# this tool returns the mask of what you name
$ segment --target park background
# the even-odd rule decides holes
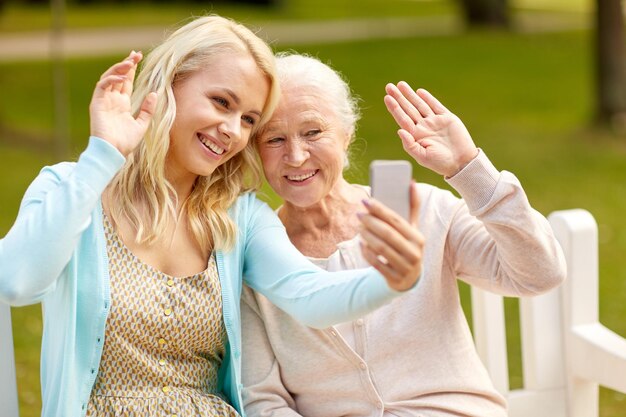
[[[626,134],[623,130],[594,127],[596,77],[593,12],[593,0],[509,0],[513,25],[509,30],[465,28],[457,3],[451,0],[282,0],[266,6],[229,2],[191,2],[137,1],[129,3],[109,0],[67,4],[64,21],[67,31],[114,27],[120,34],[128,27],[162,28],[164,33],[192,16],[213,12],[231,17],[257,29],[287,22],[308,28],[313,35],[303,38],[296,36],[270,40],[276,50],[290,49],[314,55],[343,73],[360,99],[363,111],[347,177],[354,182],[367,183],[367,167],[372,159],[406,159],[393,122],[382,102],[385,83],[405,80],[415,87],[426,87],[463,120],[478,144],[499,169],[511,170],[521,180],[534,207],[546,215],[553,211],[579,207],[591,211],[599,225],[600,281],[600,321],[618,334],[626,337],[626,215]],[[4,236],[14,222],[22,195],[42,166],[68,159],[76,159],[86,143],[89,131],[88,105],[95,82],[109,65],[134,47],[131,35],[117,53],[57,56],[56,62],[48,55],[0,60],[0,236]],[[42,322],[39,305],[12,309],[21,417],[40,416],[39,359]],[[50,30],[54,23],[49,4],[38,5],[33,1],[0,1],[0,40]],[[522,376],[519,348],[518,303],[516,299],[505,299],[511,388],[521,387]],[[626,395],[601,388],[601,417],[626,417]],[[395,30],[351,39],[351,28],[364,22],[374,28],[376,20],[395,27],[411,23],[417,29],[400,36]],[[414,178],[448,189],[442,178],[414,164]],[[343,28],[346,35],[331,40],[323,30],[330,21]],[[466,312],[469,317],[467,285],[460,284]],[[262,194],[275,207],[278,201],[266,186]],[[53,94],[61,73],[63,92]],[[65,141],[59,146],[54,136],[64,131]],[[315,24],[320,24],[319,38],[315,39]],[[62,112],[54,111],[60,104],[66,109]]]

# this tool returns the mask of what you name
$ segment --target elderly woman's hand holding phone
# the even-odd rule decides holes
[[[389,286],[399,291],[408,290],[416,284],[421,274],[424,239],[418,228],[419,206],[419,199],[416,185],[411,182],[408,187],[402,186],[409,196],[409,214],[408,219],[403,218],[399,213],[390,208],[393,204],[384,205],[375,198],[363,200],[367,213],[358,213],[362,223],[360,231],[361,239],[361,249],[363,257],[386,278]],[[394,183],[387,183],[387,187],[393,187]],[[374,188],[372,188],[372,195],[376,196]],[[372,185],[377,184],[373,180]]]
[[[361,238],[361,249],[363,257],[385,277],[391,287],[397,290],[405,290],[414,287],[421,273],[424,239],[417,227],[419,212],[419,199],[416,187],[411,177],[411,164],[403,160],[389,161],[375,160],[370,165],[370,184],[372,198],[362,201],[368,213],[358,213],[363,225],[360,230]]]

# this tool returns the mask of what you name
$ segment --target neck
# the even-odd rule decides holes
[[[306,207],[298,206],[288,201],[284,203],[279,212],[279,217],[285,226],[288,234],[292,238],[305,233],[310,234],[332,233],[340,229],[345,231],[347,226],[355,224],[356,213],[361,210],[361,200],[367,196],[363,190],[348,183],[342,177],[333,188],[330,193],[314,204]],[[356,234],[356,228],[353,233]]]
[[[196,181],[198,177],[197,175],[176,175],[176,173],[171,171],[166,173],[167,180],[173,188],[177,199],[177,205],[176,209],[179,214],[185,202],[191,194],[193,190]]]

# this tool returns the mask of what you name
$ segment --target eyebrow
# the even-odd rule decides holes
[[[238,95],[232,90],[228,88],[223,87],[221,90],[231,97],[236,104],[240,106],[241,101]],[[260,117],[261,117],[261,111],[255,110],[250,111],[250,112]]]

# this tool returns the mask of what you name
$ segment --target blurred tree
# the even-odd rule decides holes
[[[466,23],[470,26],[486,26],[500,28],[508,28],[510,24],[508,0],[458,0],[462,9]]]
[[[597,105],[596,114],[598,123],[618,129],[622,132],[626,132],[626,44],[624,26],[624,18],[621,0],[596,0],[596,41]]]
[[[234,3],[247,4],[261,6],[276,6],[278,2],[277,0],[230,0]]]
[[[277,7],[282,0],[217,0],[213,3],[227,3],[238,5],[238,4],[247,5],[258,6]],[[197,3],[201,3],[206,0],[190,0]]]

